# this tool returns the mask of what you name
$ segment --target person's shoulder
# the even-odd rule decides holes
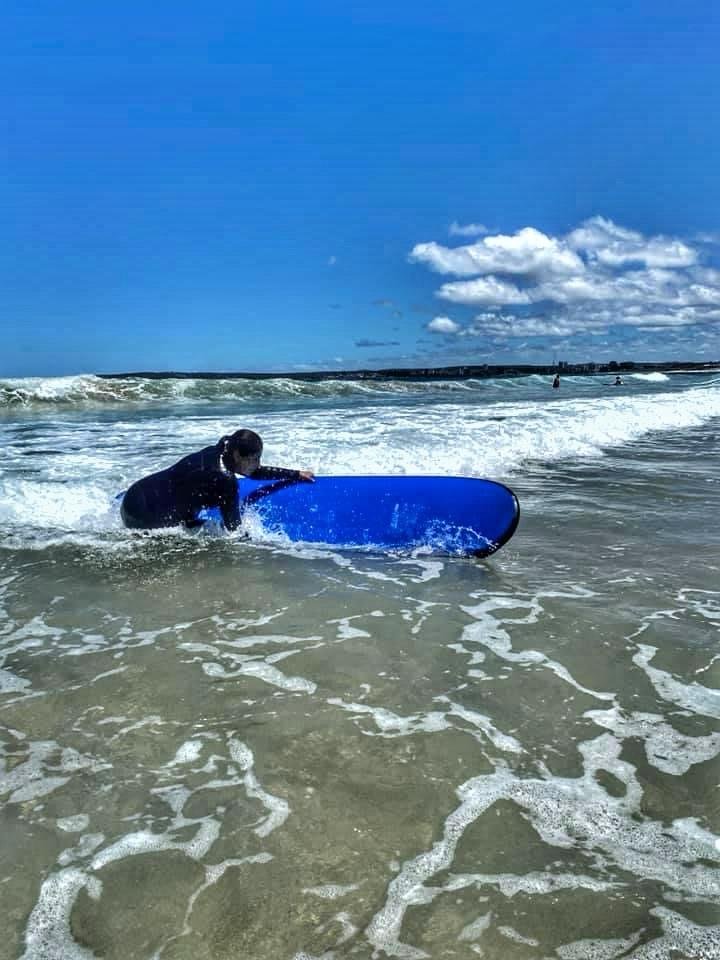
[[[207,468],[211,468],[214,463],[216,466],[219,461],[220,452],[217,445],[210,445],[201,449],[186,455],[176,462],[170,469],[179,472],[188,469]]]

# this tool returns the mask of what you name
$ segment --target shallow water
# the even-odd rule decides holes
[[[720,765],[719,386],[706,378],[632,379],[619,393],[590,378],[566,378],[557,397],[543,380],[322,388],[297,395],[281,384],[259,396],[204,394],[202,385],[106,398],[102,382],[24,382],[25,401],[8,403],[0,414],[4,451],[0,481],[0,832],[1,958],[263,958],[478,957],[501,960],[720,957]],[[328,472],[408,472],[484,475],[512,484],[522,503],[521,525],[513,540],[488,562],[178,534],[130,535],[121,528],[111,499],[126,483],[243,424],[264,434],[268,462]]]

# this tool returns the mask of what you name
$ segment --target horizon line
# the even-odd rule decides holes
[[[106,379],[142,378],[147,379],[295,379],[412,378],[437,378],[445,376],[468,377],[488,377],[499,372],[506,376],[540,373],[608,373],[616,370],[668,371],[680,372],[684,369],[693,372],[720,368],[720,359],[711,361],[593,361],[575,362],[561,361],[549,364],[508,363],[504,364],[458,364],[442,366],[432,366],[373,368],[360,368],[348,370],[319,370],[262,372],[238,371],[189,371],[161,370],[96,373],[97,378]]]

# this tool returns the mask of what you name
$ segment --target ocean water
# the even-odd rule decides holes
[[[446,382],[104,381],[91,377],[0,382],[0,958],[115,958],[304,960],[458,958],[494,960],[666,960],[720,958],[720,377],[631,375],[618,389],[605,377],[565,378],[556,392],[545,378]],[[252,528],[253,538],[196,536],[178,531],[131,534],[121,527],[113,497],[130,482],[243,425],[263,434],[267,463],[331,473],[411,473],[486,476],[512,485],[522,502],[521,524],[510,543],[488,561],[282,543]]]

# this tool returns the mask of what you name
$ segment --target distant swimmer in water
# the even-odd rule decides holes
[[[556,374],[552,383],[552,388],[557,390],[560,386],[560,379],[559,374]]]
[[[613,385],[623,385],[624,383],[621,377],[618,375],[616,377]]]
[[[240,510],[235,475],[239,474],[259,480],[290,480],[311,482],[315,477],[311,471],[301,471],[260,465],[263,443],[259,435],[250,430],[242,429],[232,434],[224,436],[215,444],[188,455],[169,468],[147,476],[135,482],[126,492],[121,503],[121,517],[126,527],[133,529],[149,529],[180,525],[192,527],[197,525],[197,514],[201,509],[216,507],[220,509],[224,526],[229,530],[236,529],[240,521]]]

